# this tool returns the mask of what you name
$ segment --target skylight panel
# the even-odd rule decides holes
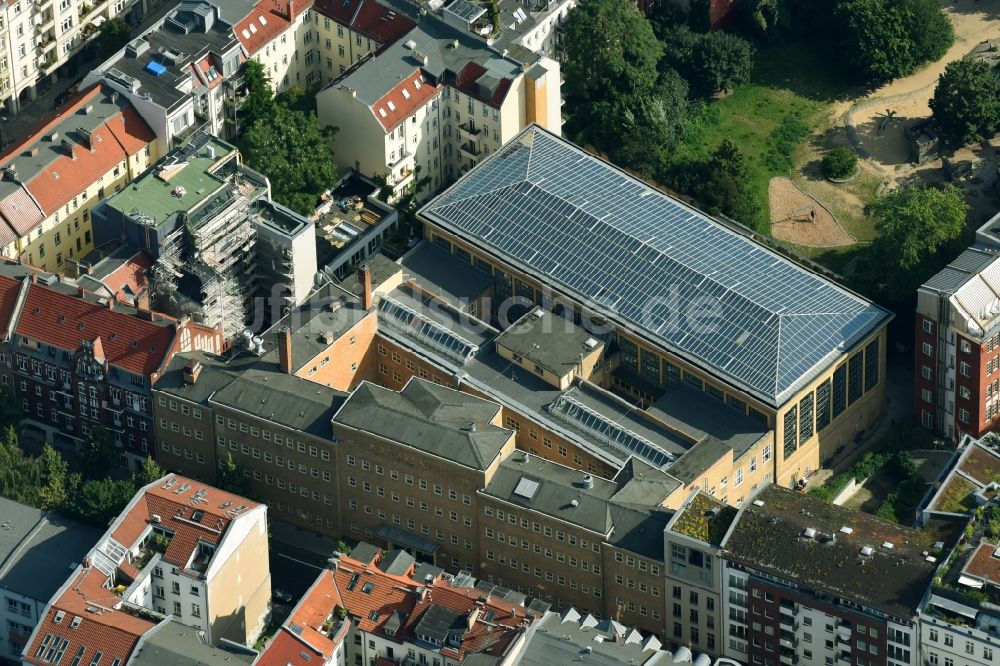
[[[259,16],[259,21],[262,26],[266,26],[267,25],[267,21],[265,17],[263,16]]]
[[[384,108],[380,107],[379,106],[378,111],[379,115],[383,118],[387,118],[387,114]]]
[[[256,34],[257,32],[257,28],[255,24],[254,23],[250,23],[249,25],[249,29],[251,33]]]
[[[404,87],[401,91],[404,98],[405,99],[409,100],[410,98],[410,94],[408,90]]]
[[[387,107],[388,107],[390,111],[396,111],[396,107],[393,101],[389,100],[387,103]]]
[[[241,32],[244,39],[248,39],[250,38],[250,34],[248,30],[243,28]]]

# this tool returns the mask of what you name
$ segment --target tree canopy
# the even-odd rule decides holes
[[[246,164],[269,177],[272,188],[272,195],[275,200],[301,214],[312,214],[320,194],[335,182],[336,172],[330,145],[333,134],[332,129],[320,128],[316,115],[290,109],[282,104],[274,104],[269,114],[254,121],[242,138],[241,145]]]
[[[227,453],[226,457],[220,464],[217,473],[216,486],[221,489],[235,494],[247,496],[250,490],[250,480],[244,475],[242,466],[234,459],[231,453]]]
[[[933,113],[934,126],[940,139],[949,145],[958,146],[987,139],[995,133],[1000,125],[1000,103],[996,76],[987,64],[979,60],[961,59],[948,64],[940,77],[929,105]]]
[[[88,478],[101,478],[107,475],[108,471],[118,466],[119,458],[119,452],[111,433],[103,428],[93,428],[80,448],[80,458],[84,476]]]
[[[657,66],[663,52],[663,46],[657,39],[649,23],[632,2],[625,0],[580,0],[563,25],[565,51],[563,65],[565,93],[581,102],[592,102],[650,92],[658,82]]]
[[[865,213],[874,220],[877,236],[870,247],[867,259],[870,279],[880,286],[879,290],[892,302],[901,302],[910,297],[928,276],[938,269],[942,255],[948,255],[960,245],[964,236],[967,205],[959,188],[950,184],[941,189],[912,185],[905,186],[874,198],[865,208]]]
[[[881,83],[912,74],[921,64],[941,58],[954,41],[954,33],[951,23],[936,0],[838,0],[834,15],[843,28],[845,52],[850,63],[871,83]]]

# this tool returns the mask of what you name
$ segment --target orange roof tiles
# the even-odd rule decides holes
[[[234,34],[244,47],[251,55],[262,49],[271,41],[288,28],[290,24],[289,20],[275,12],[275,3],[268,0],[262,0],[253,8],[248,16],[234,26]]]
[[[56,638],[67,641],[63,658],[70,661],[82,646],[84,650],[83,663],[89,663],[98,650],[104,654],[102,662],[110,664],[112,660],[119,659],[125,663],[142,635],[155,625],[151,622],[113,607],[122,600],[105,587],[106,578],[98,569],[85,567],[78,572],[58,599],[53,602],[39,622],[33,642],[27,651],[25,661],[30,664],[47,664],[46,657]],[[46,646],[40,657],[35,656],[44,642]]]
[[[415,27],[415,23],[405,15],[381,4],[374,0],[317,0],[314,6],[316,11],[384,45],[394,42]]]
[[[157,137],[133,107],[127,106],[118,114],[109,118],[92,132],[89,147],[66,138],[72,146],[72,157],[63,146],[47,146],[43,150],[57,150],[61,153],[36,175],[24,184],[46,216],[51,215],[95,182],[97,178],[110,171],[119,163],[143,149]],[[98,84],[88,89],[38,130],[0,157],[0,165],[14,156],[29,150],[69,117],[94,100],[102,92],[102,87]],[[7,220],[21,235],[40,221],[22,214]],[[31,208],[26,205],[20,208]]]
[[[4,276],[0,276],[0,339],[4,335],[14,313],[17,297],[22,286],[21,281]]]
[[[152,260],[146,252],[140,250],[119,267],[100,280],[103,285],[118,298],[126,287],[132,295],[137,294],[147,286],[146,271],[152,267]]]
[[[489,98],[482,96],[475,82],[488,71],[477,62],[469,61],[462,69],[457,76],[455,86],[463,92],[485,103],[498,107],[502,104],[511,86],[511,81],[505,78],[501,79],[493,96]]]
[[[437,94],[441,86],[432,84],[427,81],[420,70],[416,69],[413,73],[408,76],[385,95],[372,105],[372,113],[387,132],[392,130],[403,122],[425,103]]]
[[[71,296],[32,283],[16,326],[17,334],[64,350],[76,351],[84,340],[93,341],[100,336],[109,363],[132,373],[148,377],[157,370],[166,357],[173,342],[175,332],[173,326],[163,326]]]

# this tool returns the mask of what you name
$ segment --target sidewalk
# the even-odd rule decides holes
[[[273,540],[320,555],[326,558],[330,557],[337,549],[338,540],[305,529],[290,525],[279,520],[271,519],[269,526],[270,533]]]

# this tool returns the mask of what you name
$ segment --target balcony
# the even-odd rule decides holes
[[[458,126],[459,136],[462,140],[467,139],[473,141],[477,139],[483,133],[475,124],[469,121]]]
[[[790,650],[794,650],[798,645],[798,641],[792,638],[787,638],[783,637],[779,639],[779,643],[781,647],[786,648]]]
[[[472,160],[478,159],[482,154],[481,149],[474,143],[470,141],[459,145],[459,150],[462,155]]]
[[[779,662],[788,666],[795,666],[798,662],[798,655],[782,653],[779,657]]]

